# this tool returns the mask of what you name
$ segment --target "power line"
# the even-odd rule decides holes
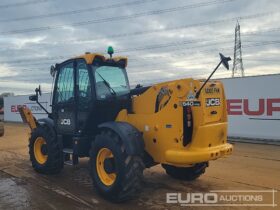
[[[215,40],[220,40],[225,38],[229,36],[227,35],[222,35],[210,40],[193,40],[177,42],[173,42],[147,46],[136,48],[129,48],[121,50],[121,52],[141,51],[144,50],[155,49],[164,48],[172,46],[180,46],[189,44],[203,42],[201,41],[207,42],[211,42]],[[60,56],[44,57],[36,59],[27,59],[8,61],[0,61],[0,62],[8,64],[12,64],[38,61],[45,60],[43,61],[52,60],[57,60],[68,59],[72,57],[79,56],[77,55],[69,55],[67,56]],[[187,50],[199,48],[212,46],[218,44],[216,43],[208,43],[210,44],[206,44],[182,49],[184,50],[188,49]],[[150,58],[142,58],[138,59],[134,58],[129,60],[145,60]],[[223,43],[224,44],[231,43],[231,41],[226,41],[224,42],[219,42],[219,44]],[[177,47],[176,49],[169,49],[168,52],[174,51],[178,51]],[[246,35],[252,34],[256,34],[258,32],[250,32]],[[161,57],[165,57],[167,56],[158,55],[157,58]],[[197,51],[200,52],[207,52],[210,50],[205,50],[203,51]],[[264,43],[262,42],[257,42],[260,43]],[[151,58],[149,59],[153,59],[155,58]],[[261,33],[263,32],[262,30]]]
[[[243,57],[243,60],[248,61],[252,61],[267,62],[280,62],[280,60],[278,59],[264,59],[260,58],[262,59],[256,59],[255,57],[255,59]]]
[[[212,40],[206,39],[198,39],[185,41],[177,42],[165,43],[167,44],[153,45],[136,48],[129,48],[116,51],[119,53],[133,51],[145,50],[154,49],[165,47],[181,45],[181,44],[185,45],[186,44],[190,44],[202,42],[206,42],[223,39],[230,38],[232,37],[232,34],[223,34],[225,35],[220,35],[216,37],[211,39]],[[276,27],[278,28],[272,28],[260,31],[254,31],[243,33],[242,36],[248,36],[261,34],[265,33],[272,32],[280,31],[280,27]],[[13,50],[13,48],[2,48],[0,51],[4,51]],[[71,43],[69,39],[66,43],[67,43],[73,44],[74,39]],[[257,42],[255,41],[251,41],[249,40],[245,42]],[[43,45],[46,45],[48,43],[43,43]],[[65,42],[63,42],[64,43],[65,45]],[[40,45],[39,43],[38,45]]]
[[[210,40],[202,39],[191,40],[183,41],[171,42],[162,44],[152,45],[135,48],[129,48],[117,51],[119,53],[135,51],[150,50],[151,50],[168,47],[172,47],[185,45],[197,43],[206,42],[211,42],[216,40],[227,39],[232,37],[232,34],[225,34],[227,35],[222,35],[215,37]],[[258,32],[250,32],[243,35],[254,35],[258,33],[262,33],[265,31],[260,31]],[[197,48],[210,46],[203,44],[202,46],[195,46],[190,48]],[[225,42],[221,42],[224,43],[229,43],[229,41]],[[252,42],[257,42],[255,41],[249,41]],[[275,31],[275,28],[272,30]],[[280,30],[280,28],[277,29]],[[212,46],[210,45],[214,45],[212,44],[209,45]],[[260,42],[262,42],[261,40]],[[213,43],[215,44],[217,43]]]
[[[163,29],[157,29],[141,31],[131,32],[133,33],[127,33],[115,34],[109,35],[105,37],[94,37],[79,39],[66,40],[58,43],[64,44],[76,42],[88,42],[94,40],[101,40],[111,38],[115,38],[113,39],[120,38],[124,38],[132,36],[146,35],[148,34],[162,32],[177,30],[180,30],[188,28],[204,26],[212,25],[213,24],[217,24],[230,21],[235,21],[240,17],[234,17],[236,18],[231,18],[222,20],[207,22],[203,22],[195,24],[179,26],[175,27],[170,27]],[[265,30],[261,32],[260,33],[273,32],[280,31],[280,27],[276,28],[272,28],[268,30]],[[257,32],[253,31],[254,32],[247,32],[241,35],[245,36],[250,35],[255,35],[259,33],[260,32],[256,31]],[[227,36],[232,36],[232,34],[227,34],[229,35],[224,35]],[[245,17],[244,15],[243,18]]]
[[[198,41],[196,40],[192,40],[194,41],[190,41],[172,42],[164,44],[153,45],[136,48],[129,48],[124,50],[118,51],[116,52],[122,52],[120,53],[136,51],[151,50],[163,48],[169,47],[173,47],[185,45],[201,42],[210,42],[214,40],[207,40],[209,41],[203,40],[204,41],[200,40]],[[197,46],[190,47],[187,49],[194,49],[204,47],[212,46],[218,44],[216,43],[212,43],[208,44],[205,44]],[[219,42],[222,44],[231,43],[231,41],[227,41],[225,42]],[[176,48],[175,50],[177,50]]]
[[[181,29],[188,27],[195,27],[208,25],[210,23],[218,23],[235,20],[237,19],[241,20],[250,19],[261,17],[268,15],[274,14],[276,12],[268,12],[264,13],[261,13],[253,14],[245,16],[241,16],[232,18],[225,19],[212,21],[210,22],[203,22],[192,24],[170,28],[165,29],[160,31],[172,30],[176,30]],[[279,31],[280,29],[280,28],[271,28],[266,30],[260,31],[253,31],[245,33],[242,35],[245,36],[254,35],[259,33],[263,33]],[[73,57],[76,55],[72,55],[68,56],[60,56],[48,57],[38,58],[38,60],[44,59],[45,60],[51,60],[68,59],[69,57]],[[22,59],[24,60],[10,61],[12,62],[6,61],[3,62],[10,63],[15,63],[32,62],[37,60],[31,59]],[[183,44],[194,43],[204,41],[210,41],[208,40],[202,40],[200,39],[198,40],[184,41]],[[137,31],[139,32],[132,33],[129,35],[144,33],[148,33],[152,31],[141,31],[143,32]],[[129,51],[137,51],[137,49],[124,49],[120,51],[122,52]],[[233,35],[229,34],[225,34],[227,35],[222,35],[217,38],[219,39],[222,37],[230,37]],[[151,48],[151,46],[149,46],[145,48]],[[169,42],[169,46],[173,44],[175,43],[170,44]],[[165,47],[163,46],[156,46],[159,47]],[[125,34],[126,36],[129,34]],[[4,50],[8,50],[10,49],[6,49]],[[134,59],[132,60],[136,60],[138,59]],[[120,36],[120,33],[119,35],[116,36]],[[178,43],[181,44],[181,43],[182,42]],[[114,36],[116,35],[111,35]],[[142,50],[144,49],[139,49]]]
[[[133,1],[122,3],[118,3],[114,4],[106,5],[95,7],[83,9],[75,10],[60,12],[46,14],[29,16],[21,17],[17,18],[5,19],[0,20],[0,22],[14,22],[28,20],[41,19],[51,17],[56,17],[61,16],[78,14],[88,12],[104,10],[109,9],[117,8],[125,6],[129,6],[136,5],[153,2],[159,0],[135,0],[137,1]]]
[[[280,40],[275,40],[273,41],[269,41],[257,43],[243,46],[243,48],[255,47],[271,44],[280,44]],[[147,71],[128,71],[129,74],[143,73],[147,73],[160,71],[164,69],[161,68],[159,69],[151,69]],[[192,77],[193,76],[203,75],[203,73],[195,73],[197,74],[191,73]],[[190,71],[190,69],[179,69],[182,71]],[[32,80],[21,80],[22,82],[24,81],[28,82]],[[210,62],[208,63],[200,63],[203,64],[210,64]],[[167,68],[170,69],[172,69],[172,67]],[[147,82],[150,80],[144,80]],[[174,71],[170,72],[173,73],[174,73]],[[36,71],[32,71],[30,72],[34,72]],[[161,80],[164,81],[165,79]],[[44,79],[43,77],[42,79]],[[165,78],[167,79],[169,78]],[[2,79],[1,81],[3,81]],[[9,81],[8,79],[7,81]],[[175,77],[174,78],[175,80]]]
[[[269,13],[267,12],[265,13],[259,13],[246,16],[242,16],[226,19],[221,20],[211,21],[213,23],[217,23],[224,22],[228,20],[230,20],[243,19],[241,20],[255,18],[264,16],[273,13]],[[194,27],[203,26],[209,24],[209,22],[202,22],[200,23],[192,24],[183,26],[179,26],[158,31],[157,29],[157,32],[171,30],[176,30],[183,29],[187,27]],[[278,31],[280,30],[280,28],[272,28],[261,31],[253,31],[244,33],[243,36],[255,35],[261,33],[273,32]],[[68,56],[54,56],[56,57],[46,58],[39,58],[42,59],[53,60],[62,59],[66,59],[70,57]],[[143,34],[147,32],[148,33],[152,32],[150,31],[140,31],[136,32],[130,33],[130,35],[134,35],[142,33]],[[13,61],[11,62],[14,63],[19,62],[21,63],[27,61],[34,61],[34,59],[23,59],[25,60]],[[230,37],[233,35],[229,34],[225,34],[227,35],[222,35],[218,37],[219,39],[222,37]],[[202,40],[192,41],[194,40],[190,41],[193,43],[203,41],[208,41],[206,40]],[[10,49],[6,47],[5,51]],[[122,35],[128,36],[128,34],[124,34]],[[68,40],[72,42],[75,40]],[[125,49],[122,51],[128,50],[130,49]],[[120,36],[120,33],[119,35],[116,36]],[[111,35],[114,36],[116,35]]]
[[[243,44],[243,48],[247,48],[263,46],[267,45],[276,44],[280,44],[280,40],[271,40],[273,41],[260,42],[252,44],[244,45]],[[219,50],[229,50],[233,48],[231,47],[223,47],[225,48],[214,49],[216,48],[210,49],[197,51],[197,53],[208,52],[212,52],[214,51],[219,52]],[[184,55],[188,55],[191,53],[189,52],[182,52],[180,53],[174,54],[170,57],[176,57]],[[137,66],[130,66],[130,68],[137,68],[145,66],[152,66],[150,65],[139,65]],[[162,64],[162,62],[160,63],[154,63],[151,65],[157,65]],[[191,50],[190,48],[186,48],[183,50]],[[161,57],[160,55],[156,57]],[[194,54],[191,51],[192,55]],[[165,55],[164,57],[166,57]],[[69,58],[68,56],[67,58]]]
[[[225,19],[212,21],[203,22],[181,26],[171,27],[163,29],[150,30],[140,31],[129,33],[115,34],[104,37],[94,37],[83,39],[78,39],[68,40],[60,42],[58,43],[65,44],[69,43],[72,44],[75,42],[86,42],[94,40],[99,40],[107,38],[121,38],[131,36],[145,35],[146,34],[160,32],[168,31],[185,29],[188,28],[205,26],[215,24],[221,23],[229,21],[236,21],[236,19],[243,19],[241,20],[249,19],[266,16],[267,15],[273,14],[273,12],[271,13],[262,13],[254,14],[246,16],[242,16]],[[243,36],[254,35],[261,33],[273,32],[280,31],[280,30],[279,26],[278,28],[271,28],[267,30],[247,32],[243,34]],[[228,35],[224,35],[224,37],[230,37],[233,35],[229,34]],[[10,48],[3,49],[2,47],[2,51],[10,50],[8,49]],[[36,45],[42,45],[42,42]],[[44,45],[48,43],[44,43],[43,42]]]
[[[43,3],[50,1],[51,0],[29,0],[31,1],[27,1],[15,3],[6,4],[0,5],[0,9],[3,9],[15,7],[25,6],[32,5],[36,4]]]
[[[260,42],[252,44],[243,45],[243,48],[247,48],[263,46],[267,45],[276,44],[280,44],[280,40],[274,40],[272,41]],[[223,47],[225,48],[213,49],[215,48],[211,49],[197,51],[197,53],[207,52],[211,52],[214,51],[219,52],[219,50],[230,50],[233,48],[231,47]],[[142,65],[130,66],[130,68],[135,68],[151,66],[150,64],[146,64]],[[183,53],[175,54],[174,57],[183,56],[181,55],[186,55],[191,54],[188,52],[181,52]],[[162,65],[162,62],[155,62],[157,63],[153,63],[152,66]],[[189,50],[189,48],[185,49],[188,50]],[[186,62],[188,61],[186,60],[185,60]],[[192,54],[193,56],[193,53]]]
[[[133,60],[148,60],[152,59],[153,60],[157,58],[175,57],[185,55],[189,55],[189,52],[188,54],[185,52],[181,52],[179,53],[174,53],[170,55],[158,55],[154,57],[144,57],[137,59],[138,58],[129,59],[130,61]],[[255,45],[258,46],[274,44],[278,44],[280,42],[279,40],[275,40],[273,41],[264,41],[255,43],[248,45],[245,46],[250,47]],[[208,53],[215,51],[232,49],[232,47],[222,47],[224,48],[214,49],[209,49],[190,52],[192,53],[192,56],[195,53],[201,53],[210,52]],[[187,50],[196,48],[200,48],[200,46],[196,46],[195,47],[187,48],[183,48],[179,50],[177,48],[175,49],[168,49],[168,52],[176,51]],[[218,44],[219,43],[215,43],[213,44],[209,44],[209,46]],[[230,42],[222,42],[225,43],[232,43]],[[201,46],[201,47],[205,47],[203,46]],[[244,46],[243,47],[244,49]]]
[[[188,44],[193,43],[198,43],[195,41],[184,41],[180,42],[174,42],[163,44],[148,46],[146,46],[142,48],[134,48],[136,49],[130,48],[120,51],[117,52],[122,52],[139,51],[152,49],[156,49],[163,48],[173,46],[179,46]],[[71,55],[67,56],[60,56],[46,57],[38,58],[38,60],[45,60],[43,61],[50,60],[69,59],[69,58],[79,56],[77,55]],[[31,59],[21,59],[23,60],[7,61],[2,61],[2,63],[20,63],[36,61],[37,60]],[[192,49],[211,46],[218,44],[216,43],[212,43],[206,45],[189,47],[190,48],[184,48],[184,50],[187,49]],[[225,42],[222,42],[223,44],[228,43],[232,43],[229,41]],[[177,51],[179,49],[175,49],[172,51]],[[173,50],[168,50],[168,52],[169,52]],[[211,39],[210,41],[212,41]]]
[[[147,34],[161,32],[177,30],[185,29],[195,27],[207,26],[217,24],[233,21],[240,20],[245,20],[272,15],[280,12],[267,12],[265,13],[260,13],[249,15],[243,16],[239,16],[231,18],[223,19],[219,20],[209,21],[197,23],[185,25],[182,26],[170,27],[163,29],[154,29],[150,30],[138,31],[130,33],[125,33],[115,34],[104,37],[92,37],[84,39],[78,39],[74,40],[64,41],[61,43],[70,42],[81,42],[86,41],[84,42],[95,40],[99,40],[107,38],[120,38],[124,37],[144,35]],[[274,31],[279,31],[279,28],[273,28],[275,29],[271,29],[271,31],[276,30]]]
[[[179,11],[207,6],[218,4],[227,3],[232,2],[237,0],[213,0],[215,1],[202,2],[194,4],[191,4],[183,6],[170,8],[166,9],[156,10],[146,12],[136,13],[137,14],[118,16],[100,19],[82,21],[69,24],[70,25],[60,25],[46,26],[31,28],[15,30],[7,31],[0,32],[1,35],[17,34],[22,33],[36,32],[41,31],[57,29],[63,28],[69,26],[73,26],[71,27],[77,26],[81,26],[100,23],[110,22],[124,20],[132,19],[141,17],[148,16],[163,14]]]

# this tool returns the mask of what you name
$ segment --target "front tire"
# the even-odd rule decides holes
[[[191,167],[178,167],[164,164],[162,165],[165,170],[167,174],[176,179],[190,181],[192,181],[196,179],[202,175],[205,171],[206,167],[208,167],[208,162],[203,162],[205,163],[198,163]]]
[[[140,191],[143,178],[144,165],[141,158],[138,156],[128,155],[125,147],[123,143],[117,134],[110,130],[105,130],[100,134],[96,136],[95,140],[92,144],[92,147],[90,153],[90,173],[92,178],[93,184],[98,193],[104,197],[104,198],[114,202],[122,202],[133,198],[137,196]]]
[[[63,167],[64,163],[63,162],[63,154],[62,150],[59,145],[59,144],[55,135],[55,132],[45,125],[40,125],[32,131],[29,143],[29,153],[31,162],[34,169],[36,171],[43,174],[56,174],[60,172]]]

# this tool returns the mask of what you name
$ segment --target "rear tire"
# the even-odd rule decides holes
[[[105,130],[100,134],[96,136],[95,140],[92,144],[90,152],[90,159],[89,163],[90,167],[90,173],[92,178],[93,184],[98,193],[106,199],[115,202],[122,202],[136,197],[140,191],[143,178],[144,165],[141,158],[138,156],[128,155],[125,147],[121,140],[117,134],[110,130]],[[104,171],[102,167],[106,160],[110,159],[112,165],[109,172],[104,165]],[[104,157],[100,159],[102,153],[107,153],[108,155],[104,161]]]
[[[31,162],[34,169],[36,171],[43,174],[56,174],[60,172],[63,167],[64,164],[63,159],[63,153],[61,148],[60,147],[56,137],[55,132],[45,125],[40,125],[32,131],[29,143],[29,153]]]
[[[163,168],[165,169],[167,174],[176,179],[190,181],[192,181],[196,179],[202,175],[205,171],[206,167],[208,167],[208,162],[203,162],[205,163],[198,163],[191,167],[179,167],[168,165],[162,164]]]

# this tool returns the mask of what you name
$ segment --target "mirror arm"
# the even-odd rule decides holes
[[[223,62],[222,59],[210,75],[200,88],[196,94],[195,98],[196,97],[198,99],[202,89],[203,89],[206,84],[210,79],[219,67],[222,63]]]
[[[49,115],[50,114],[44,106],[39,102],[38,97],[39,99],[38,92],[39,92],[38,89],[35,90],[36,94],[36,103]]]

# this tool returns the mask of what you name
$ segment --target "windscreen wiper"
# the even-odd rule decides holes
[[[111,90],[111,94],[114,95],[116,95],[116,93],[114,89],[110,86],[109,82],[102,77],[99,72],[96,71],[96,72],[104,82],[105,85]]]

